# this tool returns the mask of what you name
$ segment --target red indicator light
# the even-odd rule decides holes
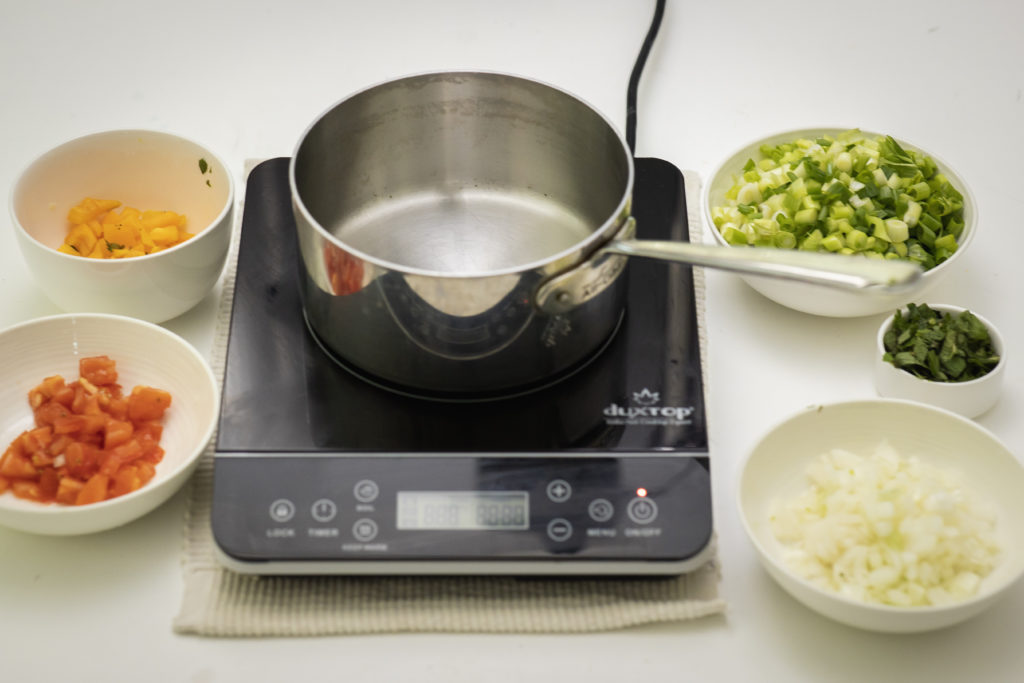
[[[646,497],[648,493],[647,489],[642,487],[641,487],[636,490],[636,495],[639,497]]]

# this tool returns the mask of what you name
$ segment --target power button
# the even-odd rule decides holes
[[[630,501],[627,507],[627,515],[635,524],[645,525],[654,521],[658,514],[658,508],[656,503],[652,500],[646,497],[636,497]]]

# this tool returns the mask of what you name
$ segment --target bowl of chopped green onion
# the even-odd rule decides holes
[[[973,418],[989,410],[999,399],[1006,362],[1004,341],[996,327],[986,319],[965,308],[942,304],[910,304],[885,320],[878,332],[874,374],[877,392],[884,397],[909,399],[928,403]]]
[[[875,259],[900,259],[917,263],[924,272],[913,287],[895,292],[845,291],[814,284],[754,276],[741,276],[749,285],[773,301],[802,312],[831,317],[858,317],[890,311],[922,297],[944,274],[952,270],[973,239],[977,223],[977,206],[964,179],[939,158],[893,136],[853,129],[819,128],[784,132],[749,143],[727,158],[712,174],[704,189],[704,216],[715,241],[721,246],[808,250]]]

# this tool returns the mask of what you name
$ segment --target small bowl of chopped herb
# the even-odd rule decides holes
[[[999,398],[1006,363],[1004,342],[996,327],[986,319],[963,307],[941,304],[911,304],[888,317],[878,330],[875,366],[875,385],[880,396],[915,400],[942,407],[970,418],[980,415],[992,407]]]
[[[847,255],[853,258],[898,259],[918,264],[924,272],[913,286],[895,292],[847,291],[814,284],[744,275],[745,282],[770,300],[799,311],[828,317],[854,317],[880,314],[919,299],[945,274],[950,272],[972,241],[977,224],[977,206],[964,179],[939,158],[900,138],[858,129],[818,128],[789,131],[761,138],[738,149],[713,172],[703,191],[704,218],[716,243],[725,247],[791,249]]]

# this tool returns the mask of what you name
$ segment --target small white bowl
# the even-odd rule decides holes
[[[742,464],[738,485],[738,506],[743,525],[766,570],[784,590],[807,607],[838,622],[873,631],[897,633],[922,632],[946,627],[970,619],[992,604],[1024,574],[1024,467],[997,437],[970,420],[943,409],[898,399],[876,399],[812,406],[780,422],[760,439]],[[947,606],[897,607],[859,602],[824,589],[799,576],[786,564],[783,545],[775,538],[769,519],[774,503],[791,499],[807,488],[806,467],[830,449],[841,448],[869,456],[884,439],[904,456],[918,455],[924,463],[961,472],[967,485],[981,498],[991,503],[997,516],[996,539],[1004,552],[994,570],[983,579],[979,591],[970,599]]]
[[[886,319],[880,327],[876,339],[876,349],[874,365],[874,375],[876,390],[880,396],[913,400],[938,406],[971,418],[977,417],[988,410],[997,402],[1001,392],[1006,362],[1004,341],[997,328],[985,318],[972,311],[979,321],[987,327],[995,350],[1000,355],[1000,361],[991,371],[982,377],[962,382],[942,382],[922,379],[896,367],[883,359],[885,353],[884,336],[894,322],[895,314]],[[958,306],[929,303],[929,307],[944,314],[963,312],[968,309]]]
[[[913,287],[891,294],[851,292],[824,286],[756,276],[740,276],[749,286],[775,302],[798,311],[828,317],[861,317],[893,310],[922,297],[944,274],[949,272],[967,250],[975,235],[978,217],[977,204],[965,180],[947,164],[932,153],[898,138],[901,147],[925,153],[932,158],[937,167],[964,196],[964,229],[958,241],[958,249],[949,259],[925,272]],[[801,138],[815,138],[826,134],[835,136],[851,128],[823,127],[786,131],[761,138],[745,145],[731,155],[715,169],[703,189],[703,216],[716,245],[730,247],[714,224],[711,215],[712,207],[727,205],[726,193],[742,173],[742,168],[748,159],[760,159],[759,149],[764,144],[775,145]],[[861,130],[866,137],[875,137],[881,133]]]
[[[126,315],[154,322],[166,321],[192,308],[213,288],[224,267],[231,238],[234,198],[232,174],[216,154],[193,141],[167,133],[145,130],[113,130],[73,139],[41,155],[21,173],[12,188],[9,200],[16,238],[31,273],[44,293],[61,309],[74,312],[102,312]],[[196,235],[183,243],[154,254],[117,260],[93,259],[57,252],[68,233],[67,212],[85,198],[115,199],[141,210],[170,210],[187,216],[187,229]],[[205,173],[200,169],[200,159],[205,160]]]
[[[212,372],[202,356],[187,341],[157,325],[122,316],[103,314],[63,314],[21,323],[0,332],[0,443],[4,449],[24,430],[35,426],[27,398],[28,392],[48,376],[59,374],[69,382],[79,378],[79,358],[104,354],[117,362],[118,380],[127,394],[136,385],[148,385],[170,392],[173,401],[165,417],[161,443],[166,452],[152,480],[138,490],[111,500],[83,506],[44,504],[15,497],[9,490],[0,495],[0,525],[32,533],[52,535],[72,535],[96,532],[120,526],[146,514],[170,498],[187,480],[212,436],[218,415],[219,388]]]

